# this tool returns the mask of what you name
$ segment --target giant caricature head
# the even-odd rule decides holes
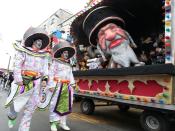
[[[88,36],[89,42],[91,45],[96,46],[98,42],[98,34],[101,29],[101,34],[102,34],[104,30],[109,29],[109,27],[104,27],[107,25],[111,23],[113,23],[113,26],[118,26],[122,28],[124,28],[125,24],[125,22],[123,18],[117,14],[115,13],[113,9],[107,6],[101,6],[103,7],[99,7],[90,12],[85,18],[83,22],[83,29],[86,35]],[[109,31],[108,34],[110,33]],[[101,15],[102,14],[104,15]]]
[[[85,32],[89,37],[89,41],[91,45],[95,46],[99,46],[104,53],[107,54],[111,55],[112,66],[109,67],[113,68],[117,66],[114,65],[120,65],[117,67],[129,67],[131,63],[138,64],[140,63],[137,58],[134,52],[130,46],[131,43],[135,46],[136,46],[128,32],[124,30],[125,23],[124,19],[114,12],[110,7],[106,6],[102,6],[95,9],[86,16],[83,23],[83,28]],[[96,18],[99,19],[94,22],[95,21],[91,21]],[[99,15],[103,12],[104,15]],[[88,29],[90,28],[91,30]]]
[[[99,43],[101,48],[104,50],[108,47],[105,46],[109,46],[110,49],[115,47],[116,46],[117,46],[126,40],[127,40],[127,36],[124,30],[115,24],[114,23],[110,23],[106,25],[105,25],[99,30],[98,35],[98,43]]]
[[[162,4],[161,0],[131,0],[133,1],[127,0],[102,0],[97,4],[83,13],[78,16],[73,22],[71,26],[71,33],[74,37],[76,39],[76,43],[81,44],[85,46],[89,46],[90,45],[98,48],[103,56],[110,56],[115,63],[120,64],[125,67],[130,66],[130,63],[139,64],[139,62],[134,52],[131,47],[137,47],[133,40],[139,40],[142,35],[147,35],[153,32],[160,30],[161,25],[162,21],[162,11],[161,13]],[[128,34],[131,33],[132,37]]]

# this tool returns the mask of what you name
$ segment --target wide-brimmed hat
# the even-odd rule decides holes
[[[149,35],[153,33],[161,31],[163,29],[162,22],[163,18],[162,13],[163,13],[162,6],[163,4],[161,0],[102,0],[102,1],[93,6],[78,16],[77,17],[72,23],[70,31],[76,42],[76,43],[87,46],[92,45],[96,45],[97,43],[97,37],[99,29],[105,25],[109,23],[114,23],[122,28],[126,30],[130,33],[134,40],[136,39],[140,39],[141,36],[145,35]]]
[[[75,49],[70,45],[70,43],[65,40],[61,39],[59,39],[59,43],[54,45],[53,49],[52,53],[53,51],[53,57],[56,58],[60,58],[62,53],[65,51],[68,51],[68,59],[72,57],[75,53]]]
[[[116,13],[113,9],[108,6],[101,6],[91,11],[85,18],[83,22],[83,30],[86,35],[87,36],[88,36],[89,43],[92,45],[96,45],[96,38],[99,31],[102,26],[103,28],[103,26],[108,24],[109,23],[114,23],[119,26],[123,28],[124,28],[125,24],[125,22],[121,16]]]
[[[36,40],[41,39],[42,41],[42,43],[41,50],[45,48],[49,45],[50,42],[49,37],[47,33],[44,29],[40,28],[38,28],[30,27],[25,33],[23,37],[23,45],[26,47],[32,47],[33,42]]]

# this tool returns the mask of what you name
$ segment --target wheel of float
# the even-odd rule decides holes
[[[123,104],[119,105],[118,106],[121,112],[127,112],[128,111],[130,107],[127,105],[121,105]]]
[[[160,113],[147,111],[143,111],[142,116],[141,114],[140,120],[142,128],[146,131],[169,131],[169,124],[167,119]]]
[[[94,104],[93,100],[89,99],[85,99],[81,101],[81,106],[80,104],[82,113],[87,114],[88,115],[93,113],[95,108],[95,104]]]

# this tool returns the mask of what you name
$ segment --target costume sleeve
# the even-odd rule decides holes
[[[46,78],[48,77],[48,61],[47,57],[44,57],[43,61],[44,62],[40,65],[44,67],[41,69],[43,69],[42,73],[43,71],[43,77]]]
[[[56,82],[54,82],[55,70],[55,63],[53,62],[50,67],[49,70],[48,75],[49,73],[48,84],[48,88],[52,88],[56,86]]]
[[[14,79],[15,83],[20,82],[22,82],[23,81],[21,73],[22,67],[25,60],[25,54],[22,52],[17,52],[15,56],[14,67],[14,72],[13,70],[14,75]]]
[[[71,85],[75,85],[75,82],[74,77],[72,71],[72,66],[70,69],[70,83]]]

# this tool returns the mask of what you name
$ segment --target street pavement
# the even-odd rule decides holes
[[[80,103],[74,103],[73,112],[68,118],[68,124],[71,128],[71,131],[143,131],[143,130],[140,125],[139,121],[139,117],[141,112],[140,110],[132,109],[125,113],[121,113],[116,106],[108,106],[102,107],[100,106],[96,107],[96,109],[93,115],[85,115],[81,113],[80,108]],[[30,131],[50,131],[49,122],[49,115],[48,111],[36,111],[33,116]],[[5,97],[6,99],[6,93],[4,92],[0,92],[0,131],[17,131],[19,125],[19,121],[21,118],[22,113],[19,113],[16,126],[12,129],[8,129],[7,123],[6,110],[4,107]],[[174,128],[173,126],[171,131],[174,131],[175,127]],[[62,131],[62,129],[59,129],[59,131]]]

